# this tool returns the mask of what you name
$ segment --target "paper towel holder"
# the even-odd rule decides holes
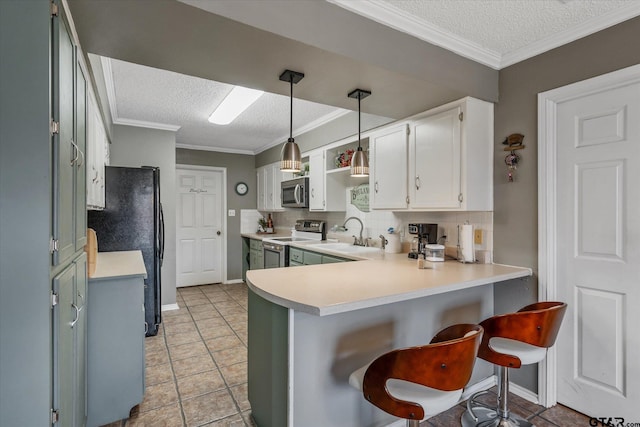
[[[473,226],[467,221],[462,225],[458,225],[458,235],[457,258],[459,262],[464,263],[475,263],[475,251],[473,239]],[[470,227],[465,231],[466,226]]]

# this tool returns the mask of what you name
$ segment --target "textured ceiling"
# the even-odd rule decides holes
[[[258,152],[277,143],[285,141],[289,133],[289,119],[290,101],[288,96],[266,93],[232,122],[228,125],[215,125],[207,121],[210,114],[232,89],[231,85],[117,60],[109,59],[110,67],[105,67],[106,72],[111,74],[116,111],[114,121],[143,122],[179,126],[176,136],[177,144],[203,146],[233,152]],[[294,87],[293,118],[294,131],[326,116],[332,116],[346,110],[294,98],[296,88],[304,83],[304,79]]]
[[[474,42],[485,48],[491,49],[503,55],[525,47],[533,43],[555,35],[591,19],[604,15],[621,7],[639,2],[635,0],[451,0],[381,0],[384,2],[419,19],[429,22],[449,32]]]

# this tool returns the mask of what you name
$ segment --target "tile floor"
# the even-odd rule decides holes
[[[250,416],[250,407],[247,396],[247,288],[244,284],[210,285],[177,289],[177,302],[181,309],[163,313],[163,324],[157,336],[145,338],[146,356],[146,389],[144,402],[132,409],[129,419],[113,423],[107,427],[130,427],[137,426],[160,427],[191,427],[200,426],[223,427],[256,427]],[[548,409],[531,403],[515,395],[510,395],[510,405],[513,412],[529,420],[539,427],[562,426],[589,426],[589,418],[568,408],[559,405]],[[446,412],[421,423],[423,427],[448,427],[460,425],[460,418],[465,409],[464,404],[460,404]],[[493,391],[480,399],[487,403],[493,403],[496,397]]]

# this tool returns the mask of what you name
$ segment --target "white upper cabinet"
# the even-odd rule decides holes
[[[267,211],[271,212],[278,211],[283,211],[281,193],[281,182],[286,179],[292,179],[293,174],[280,171],[280,162],[276,162],[271,164],[263,166],[257,169],[257,209],[260,211]]]
[[[370,204],[372,209],[431,211],[493,211],[493,104],[468,97],[414,116],[401,123],[395,123],[371,132],[369,136],[371,149],[370,168]]]
[[[375,209],[404,209],[408,208],[407,174],[409,123],[403,123],[389,127],[373,133],[369,136],[370,152],[369,162],[370,166],[370,175],[369,179],[370,191],[370,208]]]
[[[326,203],[325,200],[325,190],[324,186],[325,180],[325,153],[322,149],[309,154],[309,210],[314,211],[320,211],[325,210]]]
[[[458,209],[461,205],[461,129],[461,107],[458,106],[443,112],[429,116],[413,123],[410,155],[412,168],[410,173],[411,183],[411,207],[419,209],[425,208]]]

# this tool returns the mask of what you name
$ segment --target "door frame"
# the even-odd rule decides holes
[[[204,166],[181,164],[176,164],[176,177],[179,170],[191,170],[207,172],[222,172],[222,210],[223,208],[222,217],[222,249],[221,253],[222,259],[221,258],[222,266],[222,282],[223,284],[228,282],[227,273],[227,198],[227,168],[225,167]],[[178,225],[176,222],[176,250],[177,248],[177,229]],[[176,216],[177,214],[178,204],[176,199]],[[177,283],[177,277],[178,273],[176,269],[176,285]]]
[[[538,94],[538,266],[538,290],[539,300],[556,300],[558,293],[557,268],[557,210],[556,199],[557,183],[556,168],[557,164],[556,153],[557,143],[556,136],[557,124],[556,119],[557,107],[559,103],[571,100],[585,95],[615,88],[640,81],[640,65],[636,65]],[[540,404],[549,407],[557,404],[557,354],[554,346],[548,350],[547,358],[538,365],[538,399]]]

